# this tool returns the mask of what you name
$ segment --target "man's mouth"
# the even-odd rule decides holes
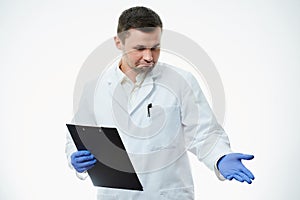
[[[149,63],[151,64],[147,63],[141,63],[137,65],[138,68],[145,67],[153,67],[154,65],[154,63]]]

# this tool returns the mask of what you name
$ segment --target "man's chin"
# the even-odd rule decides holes
[[[141,73],[147,72],[152,70],[153,69],[155,65],[147,66],[141,65],[136,67],[135,66],[135,71]]]

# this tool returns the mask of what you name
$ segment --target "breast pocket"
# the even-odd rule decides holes
[[[152,117],[152,122],[151,126],[155,126],[156,127],[158,123],[160,127],[154,129],[157,130],[153,135],[154,137],[150,139],[151,151],[166,149],[171,149],[176,148],[176,142],[176,138],[182,134],[181,132],[182,130],[181,124],[180,107],[178,106],[155,106],[154,104],[152,114],[151,119]]]
[[[176,129],[181,126],[181,116],[180,107],[178,106],[173,105],[171,106],[166,106],[165,105],[164,110],[166,117],[165,124],[167,129],[171,130],[172,129]]]

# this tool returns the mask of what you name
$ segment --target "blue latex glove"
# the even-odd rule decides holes
[[[94,166],[96,162],[96,160],[94,156],[87,150],[79,150],[81,151],[74,152],[71,156],[71,163],[76,170],[77,172],[81,173],[88,170]]]
[[[243,165],[241,161],[242,159],[246,160],[250,160],[254,158],[254,156],[252,155],[243,154],[239,153],[232,153],[224,156],[218,161],[217,166],[220,172],[226,179],[230,180],[235,179],[240,182],[244,182],[245,181],[250,184],[251,184],[254,179],[254,175]]]

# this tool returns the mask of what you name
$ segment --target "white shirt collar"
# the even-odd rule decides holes
[[[143,82],[143,80],[148,77],[150,78],[154,78],[160,75],[162,70],[162,68],[164,64],[158,62],[152,70],[146,74],[146,77],[144,76],[145,74],[140,74],[135,78],[137,79],[137,83]],[[119,67],[119,63],[116,63],[113,70],[116,78],[114,81],[120,82],[127,81],[131,81],[121,70]],[[112,81],[109,77],[109,82],[111,82]]]

